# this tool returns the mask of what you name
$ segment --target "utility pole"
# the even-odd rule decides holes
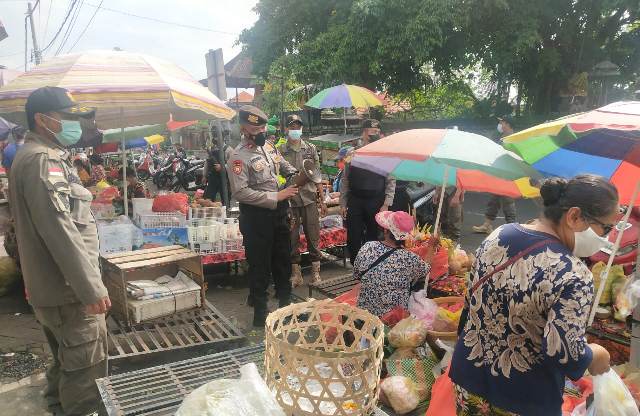
[[[33,10],[32,6],[30,1],[28,4],[28,13],[27,17],[29,18],[30,22],[32,38],[33,46],[33,54],[36,66],[41,63],[41,53],[38,46],[33,15]]]

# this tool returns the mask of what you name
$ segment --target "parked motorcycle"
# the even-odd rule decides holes
[[[137,175],[140,180],[145,181],[154,175],[156,170],[154,161],[151,155],[149,153],[141,155],[140,159],[136,165],[136,171]]]
[[[179,168],[181,164],[181,159],[174,155],[170,155],[161,163],[153,176],[153,183],[160,189],[166,190],[171,189],[174,183],[174,179]]]
[[[204,188],[204,167],[205,161],[197,159],[188,159],[182,158],[180,160],[180,164],[173,179],[171,189],[175,192],[179,192],[182,188],[186,191],[193,191]]]

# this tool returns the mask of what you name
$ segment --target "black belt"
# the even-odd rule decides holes
[[[239,204],[240,212],[245,214],[249,214],[274,215],[281,215],[288,212],[289,206],[289,200],[280,201],[275,209],[270,209],[242,203]]]

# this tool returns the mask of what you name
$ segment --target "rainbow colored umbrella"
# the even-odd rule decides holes
[[[568,178],[584,173],[596,174],[609,179],[618,189],[622,203],[638,205],[638,201],[630,201],[640,174],[640,102],[619,102],[588,112],[571,116],[536,126],[504,138],[504,147],[518,154],[528,163],[545,176],[558,176]]]
[[[336,86],[325,89],[313,96],[305,105],[311,107],[319,109],[332,108],[345,108],[345,134],[346,132],[346,109],[351,107],[366,108],[378,106],[382,106],[383,103],[374,92],[366,88],[354,85],[341,84]]]
[[[570,178],[580,174],[596,174],[606,178],[617,187],[621,203],[629,206],[619,228],[625,230],[633,205],[638,205],[638,194],[640,190],[640,101],[613,103],[592,111],[567,117],[533,127],[506,137],[504,141],[504,147],[515,152],[544,175]],[[606,267],[600,278],[605,280],[611,268],[623,234],[619,232],[615,241]],[[598,305],[605,285],[600,285],[595,297],[594,305]],[[588,324],[593,322],[596,308],[592,307]],[[631,348],[639,348],[637,344]]]
[[[401,180],[426,182],[436,185],[459,186],[468,191],[485,192],[517,198],[522,197],[530,198],[539,196],[539,190],[530,185],[529,177],[539,175],[518,157],[487,138],[473,133],[450,129],[415,129],[394,134],[372,143],[357,150],[351,164],[385,176],[389,175]]]

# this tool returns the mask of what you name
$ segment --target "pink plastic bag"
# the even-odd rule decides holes
[[[412,293],[408,305],[409,311],[411,315],[424,322],[427,327],[431,328],[437,314],[438,306],[433,300],[428,298],[425,290],[420,290],[420,291]]]

